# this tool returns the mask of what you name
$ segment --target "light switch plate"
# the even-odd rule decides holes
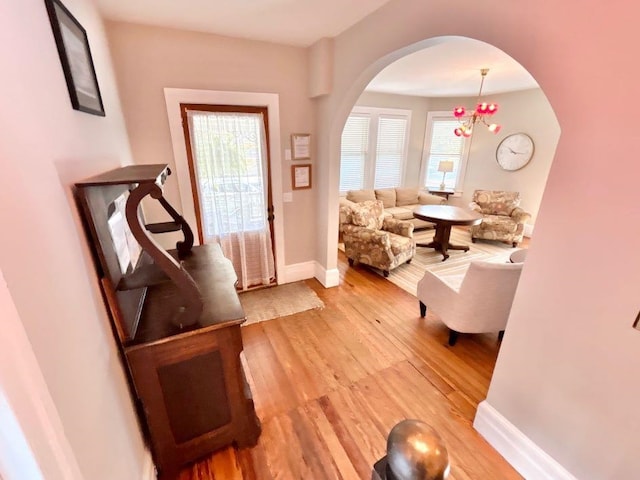
[[[292,192],[284,192],[283,195],[283,202],[292,202],[293,200],[292,196]]]
[[[285,160],[287,161],[291,161],[291,149],[285,149]]]

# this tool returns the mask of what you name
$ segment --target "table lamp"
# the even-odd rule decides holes
[[[445,179],[446,173],[451,172],[453,171],[454,163],[453,161],[448,161],[444,160],[439,162],[438,169],[439,172],[443,172],[443,177],[442,182],[440,185],[440,190],[445,190]]]

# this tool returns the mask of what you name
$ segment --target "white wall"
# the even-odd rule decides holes
[[[458,4],[443,0],[393,0],[335,39],[334,91],[318,104],[319,163],[325,167],[317,173],[326,203],[319,206],[318,217],[327,219],[320,229],[328,234],[317,242],[319,259],[330,268],[336,263],[337,216],[340,133],[347,114],[363,88],[381,69],[400,56],[428,45],[428,39],[444,35],[463,35],[495,45],[517,60],[533,75],[548,98],[562,130],[536,224],[536,235],[525,265],[488,396],[488,402],[513,425],[578,478],[588,480],[638,477],[640,458],[635,451],[640,422],[637,400],[640,396],[640,334],[631,327],[638,310],[637,287],[640,283],[640,250],[636,249],[640,231],[637,180],[640,169],[637,158],[631,154],[637,142],[634,121],[618,122],[639,109],[640,100],[628,94],[637,90],[638,63],[629,61],[635,54],[636,17],[632,3],[588,1],[548,2],[512,2],[504,0]],[[612,180],[611,163],[620,174]]]
[[[312,149],[315,144],[315,137],[312,101],[308,97],[308,66],[307,49],[201,33],[115,22],[107,22],[107,29],[135,163],[167,163],[175,170],[163,88],[172,88],[263,93],[278,93],[280,100],[280,116],[281,146],[290,148],[290,133],[312,133]],[[292,191],[293,202],[284,204],[284,236],[295,240],[286,243],[285,264],[293,264],[313,260],[316,233],[314,213],[316,188]],[[176,180],[166,182],[165,193],[167,199],[180,213],[183,209]],[[282,181],[285,191],[291,192],[291,161],[282,161]],[[310,162],[317,168],[315,156]],[[315,185],[315,170],[312,178]],[[285,158],[284,150],[280,155]]]
[[[2,318],[2,335],[0,335],[0,479],[9,480],[81,480],[82,476],[61,422],[38,363],[6,284],[2,271],[0,269],[0,318]]]
[[[0,56],[3,65],[0,80],[3,102],[0,112],[0,157],[2,161],[0,180],[0,226],[0,269],[4,274],[10,294],[22,321],[83,477],[92,480],[131,479],[140,478],[146,456],[143,443],[84,237],[70,193],[70,184],[87,176],[132,161],[102,23],[92,3],[87,0],[66,0],[65,4],[87,30],[106,113],[106,118],[73,111],[43,0],[23,0],[0,3]]]

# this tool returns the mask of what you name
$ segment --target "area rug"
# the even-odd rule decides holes
[[[470,250],[466,252],[457,250],[449,250],[450,257],[443,263],[441,254],[430,248],[418,247],[415,255],[410,264],[404,264],[392,270],[387,279],[409,293],[415,296],[418,281],[423,277],[425,270],[429,270],[436,275],[443,278],[455,275],[464,275],[471,261],[478,260],[497,262],[509,262],[509,256],[515,251],[511,246],[501,242],[480,240],[472,244],[469,231],[461,228],[452,228],[450,240],[453,244],[470,246]],[[414,231],[414,237],[417,243],[427,243],[431,241],[435,233],[434,229]],[[339,247],[344,251],[342,243]],[[381,271],[375,270],[381,275]]]
[[[314,291],[303,282],[302,281],[240,293],[239,298],[246,315],[247,319],[243,326],[314,309],[319,308],[323,308],[324,304]]]

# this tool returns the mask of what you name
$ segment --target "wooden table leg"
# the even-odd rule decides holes
[[[433,248],[444,256],[442,262],[449,258],[448,250],[461,250],[465,252],[469,250],[468,246],[457,245],[449,243],[451,230],[452,226],[447,223],[441,222],[436,224],[436,231],[432,242],[426,243],[416,243],[416,247],[424,247]]]

